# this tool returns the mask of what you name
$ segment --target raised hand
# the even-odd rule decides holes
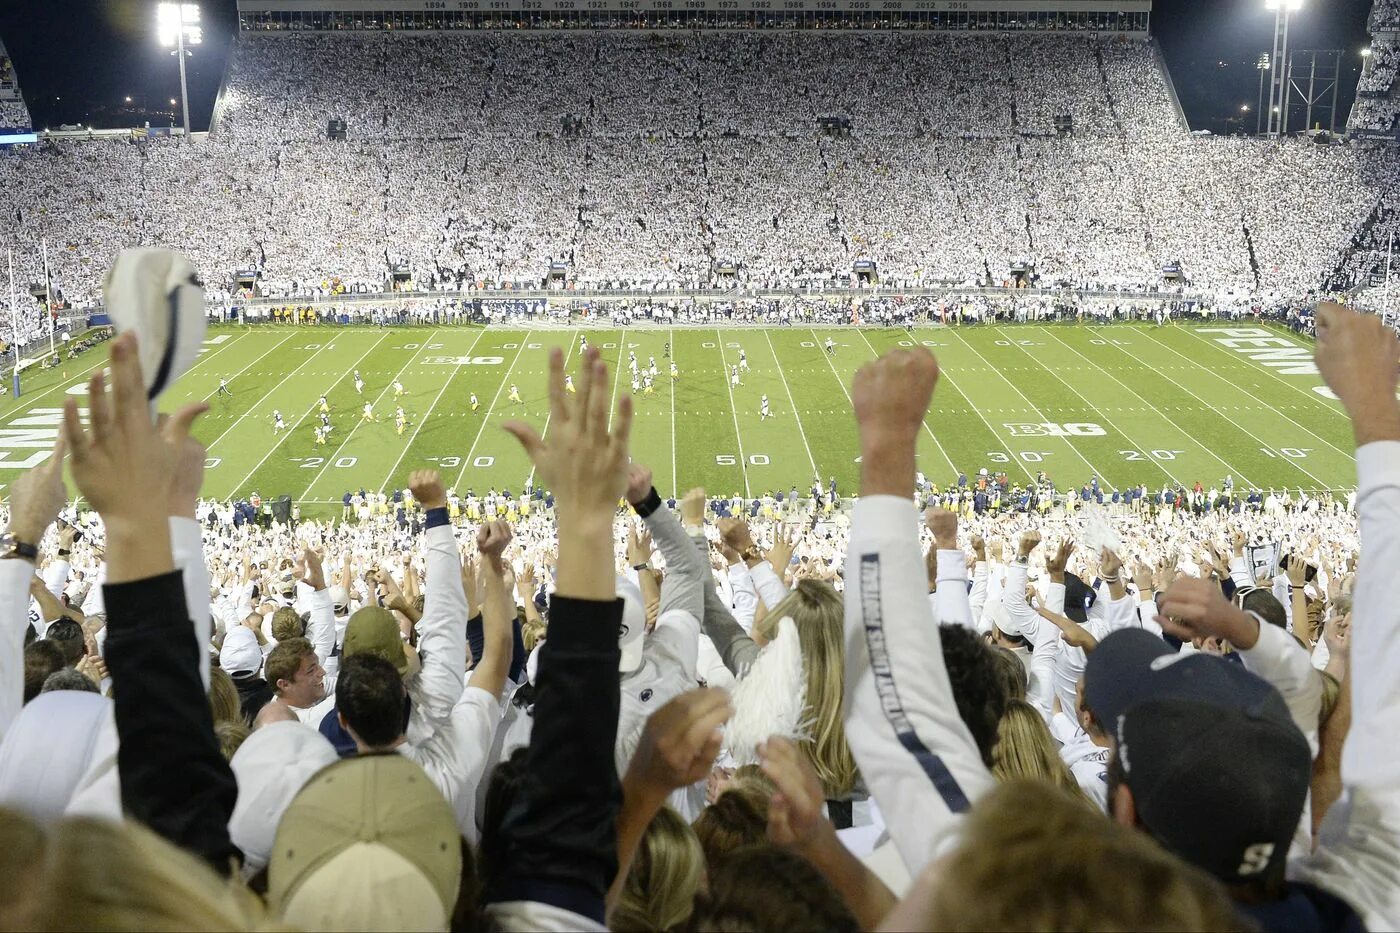
[[[798,542],[802,533],[800,526],[791,528],[779,525],[775,530],[773,543],[765,557],[779,575],[783,574],[789,567]]]
[[[794,743],[787,739],[775,736],[760,745],[758,750],[762,771],[774,782],[775,790],[770,802],[768,830],[769,841],[776,845],[802,851],[835,831],[823,813],[824,795],[819,777]]]
[[[65,504],[66,493],[62,477],[64,453],[64,441],[61,436],[55,443],[53,454],[43,463],[21,474],[11,486],[9,499],[10,515],[9,531],[21,542],[37,546]]]
[[[63,432],[76,485],[102,517],[107,531],[109,583],[127,582],[169,572],[172,568],[167,513],[149,508],[149,497],[154,490],[168,498],[189,448],[185,444],[195,419],[209,407],[203,403],[186,406],[165,420],[161,429],[151,419],[134,334],[127,333],[112,341],[110,356],[112,383],[110,392],[100,369],[90,378],[88,387],[89,427],[83,428],[74,398],[65,401]]]
[[[627,502],[635,507],[645,501],[653,486],[653,475],[650,469],[639,463],[632,463],[628,469],[628,481],[626,496]]]
[[[1020,559],[1024,560],[1028,559],[1033,550],[1040,544],[1042,539],[1040,533],[1035,530],[1030,530],[1022,534],[1018,546],[1018,554]]]
[[[706,493],[704,487],[696,487],[686,492],[679,504],[682,522],[688,527],[703,527],[704,519],[706,504]]]
[[[426,510],[446,507],[446,496],[445,489],[438,471],[434,469],[420,469],[413,472],[410,477],[409,488],[417,502]]]
[[[1258,639],[1258,623],[1255,618],[1226,599],[1219,585],[1213,581],[1181,576],[1164,593],[1157,619],[1164,631],[1184,641],[1191,641],[1198,638],[1220,638],[1230,641],[1236,648],[1245,649],[1252,648]]]
[[[651,535],[645,530],[633,526],[628,528],[627,553],[628,566],[637,567],[649,564],[653,553],[653,543]]]
[[[503,572],[503,554],[512,539],[512,532],[508,523],[503,521],[493,521],[484,523],[478,528],[476,537],[477,549],[492,569],[498,574]]]
[[[916,438],[923,425],[939,374],[938,362],[928,350],[920,348],[912,350],[893,350],[862,367],[855,377],[851,394],[861,443],[862,493],[866,495],[880,494],[908,497],[914,487]]]
[[[615,507],[628,488],[628,444],[632,420],[632,400],[625,393],[619,402],[614,425],[609,427],[609,395],[607,369],[595,347],[586,351],[577,382],[577,396],[565,392],[563,354],[557,347],[550,355],[550,382],[551,432],[546,442],[532,426],[519,421],[508,422],[505,427],[521,444],[537,470],[544,485],[555,493],[559,516],[565,520],[586,514],[595,521],[604,516],[609,524]]]
[[[313,590],[319,591],[326,588],[326,584],[321,556],[314,550],[309,547],[304,550],[301,561],[304,569],[304,581],[313,588]]]
[[[746,554],[754,545],[749,527],[746,521],[741,518],[720,518],[717,524],[722,539],[729,548],[741,555]]]
[[[1075,548],[1073,541],[1067,538],[1060,542],[1057,548],[1046,557],[1047,570],[1052,582],[1063,583],[1064,577],[1069,560],[1073,553]]]
[[[675,790],[698,782],[708,775],[720,750],[723,738],[722,727],[733,713],[728,694],[718,688],[701,688],[681,694],[659,709],[648,718],[635,753],[624,780],[624,787],[654,799],[661,799]]]
[[[1377,316],[1360,314],[1337,304],[1324,302],[1316,307],[1317,333],[1315,357],[1318,368],[1328,385],[1343,404],[1352,420],[1357,446],[1379,440],[1400,440],[1400,404],[1396,398],[1397,380],[1400,376],[1400,337]]]
[[[937,506],[926,509],[925,518],[926,524],[935,539],[936,548],[940,550],[956,550],[957,546],[958,519],[955,513]]]

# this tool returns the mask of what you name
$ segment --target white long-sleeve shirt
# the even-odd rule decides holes
[[[1358,487],[1357,507],[1362,546],[1354,593],[1349,676],[1353,717],[1342,755],[1343,796],[1328,810],[1312,855],[1288,863],[1288,878],[1312,883],[1342,897],[1360,913],[1368,930],[1400,929],[1400,758],[1395,749],[1396,736],[1400,736],[1400,574],[1395,573],[1400,564],[1400,442],[1376,442],[1357,449]]]
[[[890,496],[866,496],[855,506],[846,561],[845,636],[848,651],[846,659],[845,730],[860,771],[884,813],[901,815],[889,825],[889,833],[911,875],[915,875],[952,841],[964,812],[994,784],[971,735],[958,714],[943,661],[938,631],[926,594],[926,573],[918,535],[918,511],[912,500]]]

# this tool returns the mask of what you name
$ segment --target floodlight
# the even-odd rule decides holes
[[[1272,11],[1296,12],[1302,9],[1303,4],[1303,0],[1265,0],[1265,8]]]
[[[1362,49],[1360,53],[1363,58],[1369,58],[1372,54],[1372,49],[1368,47]]]
[[[201,12],[198,4],[188,3],[179,4],[162,2],[158,5],[157,12],[158,36],[160,43],[165,46],[175,46],[180,42],[183,34],[183,41],[187,44],[198,44],[202,41]]]

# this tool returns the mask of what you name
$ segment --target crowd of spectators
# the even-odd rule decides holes
[[[916,459],[940,373],[928,350],[894,350],[860,369],[849,388],[861,456],[859,489],[776,490],[755,500],[655,490],[644,445],[632,443],[630,398],[608,412],[609,375],[595,348],[584,353],[567,392],[562,351],[552,354],[550,425],[507,424],[535,466],[540,495],[448,490],[435,470],[413,471],[394,495],[348,494],[340,521],[264,522],[256,505],[200,499],[206,451],[189,434],[203,403],[152,423],[134,334],[111,343],[110,373],[89,379],[89,426],[70,398],[56,454],[10,487],[0,559],[0,828],[0,926],[17,929],[855,930],[860,929],[1390,929],[1400,922],[1400,789],[1394,769],[1400,612],[1393,568],[1400,559],[1400,339],[1375,319],[1328,304],[1317,307],[1317,364],[1356,432],[1357,488],[1343,499],[1237,490],[1229,479],[1124,500],[1095,479],[1047,501],[1049,477],[1011,495],[996,477],[972,471],[934,487]],[[64,467],[71,469],[83,507],[67,504]]]
[[[1190,136],[1179,122],[1154,46],[1140,42],[1064,36],[777,32],[711,34],[614,32],[240,36],[211,135],[205,139],[58,141],[0,154],[0,247],[13,248],[20,283],[42,281],[40,245],[46,241],[56,286],[78,304],[100,300],[100,271],[126,245],[163,245],[190,257],[215,302],[237,300],[236,269],[257,273],[260,295],[290,298],[383,292],[395,267],[409,272],[399,287],[455,292],[543,287],[653,292],[705,288],[842,288],[862,281],[854,267],[866,261],[888,289],[1026,284],[1140,292],[1164,285],[1163,268],[1179,268],[1185,286],[1226,300],[1305,298],[1335,271],[1359,226],[1398,174],[1390,154],[1366,147]],[[346,120],[346,141],[325,139],[329,119]],[[823,133],[822,118],[848,119],[848,131]]]

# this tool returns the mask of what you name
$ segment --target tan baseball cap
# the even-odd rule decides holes
[[[303,930],[447,930],[455,903],[462,869],[459,835],[452,808],[417,763],[397,753],[353,757],[324,768],[295,797],[279,823],[269,865],[268,896],[284,922]]]
[[[390,611],[377,606],[365,606],[353,613],[347,622],[342,647],[342,657],[348,657],[358,654],[374,654],[393,664],[401,676],[407,673],[409,664],[403,645],[403,641],[397,619]]]

